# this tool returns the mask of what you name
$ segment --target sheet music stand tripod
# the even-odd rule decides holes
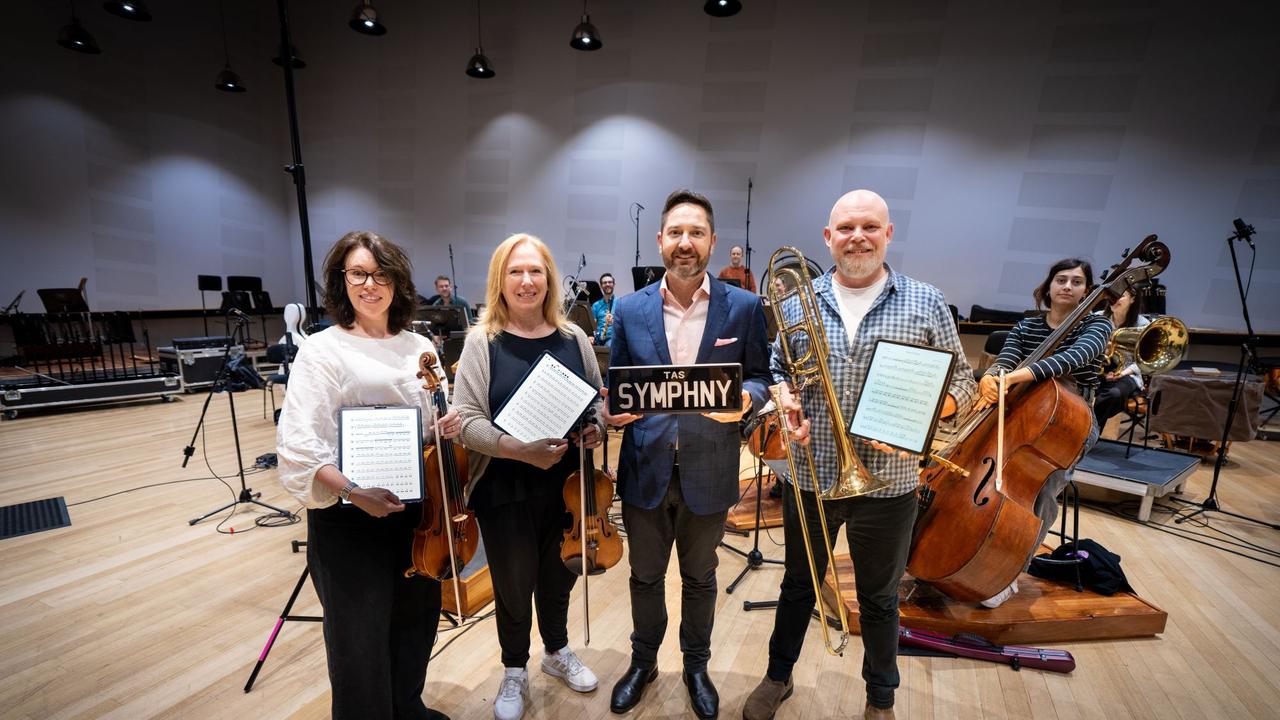
[[[753,546],[751,552],[746,552],[726,543],[722,539],[719,546],[741,556],[746,560],[746,564],[735,579],[726,588],[726,594],[732,594],[737,587],[751,571],[757,570],[766,563],[781,565],[785,565],[784,561],[764,558],[760,550],[760,535],[762,519],[764,463],[763,459],[764,449],[767,445],[771,434],[768,430],[768,426],[766,422],[766,431],[761,434],[759,452],[756,458],[756,473],[754,481],[754,485],[756,492],[756,505]],[[766,416],[760,415],[763,423]]]

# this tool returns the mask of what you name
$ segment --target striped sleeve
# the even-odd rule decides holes
[[[1061,377],[1094,364],[1104,352],[1112,331],[1111,321],[1100,315],[1089,315],[1082,323],[1079,333],[1071,343],[1061,347],[1053,354],[1028,366],[1037,382],[1051,377]]]
[[[995,375],[1001,368],[1008,372],[1016,369],[1028,353],[1025,347],[1024,335],[1027,329],[1025,324],[1029,321],[1025,319],[1015,324],[1011,329],[997,358],[984,374]]]

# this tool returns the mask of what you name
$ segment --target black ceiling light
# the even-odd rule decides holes
[[[296,45],[290,45],[290,50],[289,55],[291,60],[291,64],[294,69],[302,69],[306,67],[306,62],[300,58]],[[272,62],[277,65],[283,67],[285,54],[283,44],[278,49],[277,55],[272,58]]]
[[[370,0],[364,0],[354,8],[349,24],[350,28],[362,34],[374,36],[380,36],[387,34],[387,28],[380,22],[378,12],[372,5]]]
[[[229,51],[225,27],[225,16],[223,10],[223,0],[219,0],[218,5],[224,45],[224,56],[225,62],[224,69],[218,73],[215,82],[215,88],[221,91],[242,93],[247,91],[241,82],[239,77],[231,68],[229,58]]]
[[[704,5],[704,12],[709,15],[715,17],[729,17],[737,14],[742,8],[742,3],[738,0],[707,0]]]
[[[603,45],[599,32],[591,22],[584,0],[584,7],[581,21],[575,29],[569,44],[572,48],[583,51],[593,51],[601,49]]]
[[[94,38],[81,25],[75,13],[74,1],[71,5],[72,15],[70,22],[61,28],[57,42],[61,46],[67,49],[87,54],[100,54],[101,51]]]
[[[477,15],[477,46],[475,54],[469,60],[465,71],[468,76],[479,79],[492,79],[496,74],[483,50],[482,44],[480,8],[479,0],[476,3]]]
[[[153,19],[143,0],[114,0],[103,3],[103,9],[112,14],[130,20],[141,22],[148,22]]]

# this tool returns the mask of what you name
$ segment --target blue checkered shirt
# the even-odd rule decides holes
[[[833,277],[831,270],[812,281],[832,357],[827,358],[830,374],[841,404],[842,420],[837,431],[845,432],[868,368],[876,339],[883,339],[925,345],[955,351],[956,359],[948,391],[962,411],[972,404],[976,389],[973,373],[962,348],[956,327],[941,291],[929,285],[888,269],[889,275],[881,294],[875,299],[859,327],[852,346],[844,326],[832,285]],[[811,444],[819,481],[824,491],[833,485],[837,471],[832,421],[821,397],[822,389],[815,383],[801,393],[801,403],[811,423]],[[875,477],[892,481],[887,488],[868,494],[869,497],[895,497],[914,491],[918,484],[920,461],[878,451],[859,438],[851,438],[856,452],[868,471]],[[787,380],[779,336],[772,347],[771,368],[775,381]],[[783,302],[782,311],[790,324],[799,320],[800,302],[794,297]],[[799,333],[791,342],[792,356],[798,357],[808,350],[809,340]],[[807,471],[801,469],[798,485],[804,491],[813,491]]]

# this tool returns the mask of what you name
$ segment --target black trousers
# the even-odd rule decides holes
[[[682,584],[681,616],[679,637],[686,672],[705,671],[710,655],[710,645],[717,593],[716,570],[718,563],[717,548],[723,536],[727,511],[703,515],[694,514],[683,501],[677,468],[673,472],[666,496],[654,509],[644,509],[624,503],[622,509],[629,547],[631,608],[633,617],[632,664],[645,669],[655,667],[668,619],[665,598],[665,579],[673,543],[676,549]]]
[[[425,718],[427,709],[422,698],[430,654],[435,641],[441,606],[441,584],[429,578],[404,578],[404,570],[410,565],[413,531],[421,517],[419,504],[410,504],[406,510],[379,520],[352,506],[308,510],[308,568],[324,611],[323,628],[332,696],[332,718]]]
[[[562,496],[558,493],[529,496],[525,501],[476,510],[494,590],[497,627],[503,666],[522,669],[528,663],[533,615],[530,598],[536,607],[540,633],[546,653],[554,653],[568,645],[567,621],[570,593],[578,577],[565,567],[560,558],[560,546],[565,525],[565,509]]]
[[[864,655],[862,670],[868,702],[877,707],[892,707],[900,680],[896,662],[898,642],[899,606],[898,588],[906,566],[917,505],[914,492],[891,498],[854,497],[824,503],[830,539],[833,544],[840,527],[844,525],[854,569]],[[816,602],[796,504],[797,493],[790,484],[784,486],[785,567],[769,649],[768,677],[784,683],[798,659]],[[817,514],[816,500],[813,492],[801,492],[818,576],[824,579],[829,563]]]
[[[1115,381],[1102,380],[1097,393],[1094,405],[1094,412],[1096,421],[1099,428],[1103,428],[1109,419],[1123,411],[1127,400],[1138,388],[1137,381],[1131,376],[1126,376]]]

